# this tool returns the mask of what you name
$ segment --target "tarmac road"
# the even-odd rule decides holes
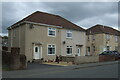
[[[63,67],[59,66],[47,65],[39,64],[30,64],[29,66],[31,65],[31,67],[30,67],[26,70],[10,71],[4,71],[3,74],[3,78],[118,78],[118,62],[107,62],[103,63],[99,63],[85,64],[70,66]]]

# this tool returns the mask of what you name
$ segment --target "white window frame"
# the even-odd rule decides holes
[[[68,54],[67,52],[67,48],[73,48],[72,46],[67,46],[66,49],[66,54],[68,55],[72,55],[73,51],[73,49],[72,49],[72,53]]]
[[[69,31],[66,31],[66,38],[67,38],[72,38],[72,31],[68,30]],[[70,33],[71,35],[71,37],[67,37],[69,36],[67,34]]]
[[[55,44],[47,44],[47,55],[56,55],[56,45]],[[48,49],[49,45],[52,45],[50,46],[54,45],[55,47],[55,53],[53,54],[48,54]]]
[[[92,35],[92,39],[94,42],[95,38],[95,35]]]
[[[110,40],[110,35],[108,34],[106,34],[106,40]]]
[[[56,37],[56,29],[54,28],[49,27],[48,30],[48,36],[52,37]],[[55,35],[49,35],[49,31],[51,30],[51,31],[55,31]]]

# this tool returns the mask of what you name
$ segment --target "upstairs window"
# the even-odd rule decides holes
[[[118,36],[115,36],[115,42],[118,42]]]
[[[72,32],[71,31],[67,31],[66,39],[67,38],[72,38]]]
[[[92,35],[92,39],[94,42],[95,38],[95,35]]]
[[[56,35],[56,29],[52,28],[48,28],[48,36],[55,37]]]
[[[106,34],[106,40],[110,40],[110,35],[108,34]]]

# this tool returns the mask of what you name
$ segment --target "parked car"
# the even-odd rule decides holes
[[[111,51],[105,51],[100,54],[98,55],[110,55],[115,54]]]
[[[117,51],[111,51],[116,55],[116,59],[120,59],[120,53]]]
[[[120,55],[120,53],[117,51],[112,51],[114,54],[119,55]]]
[[[100,54],[98,55],[115,55],[115,59],[117,60],[120,59],[120,53],[117,51],[105,51]]]

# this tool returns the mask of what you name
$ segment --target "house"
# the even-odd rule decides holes
[[[118,50],[118,38],[120,38],[120,31],[117,30],[107,26],[101,25],[97,24],[99,25],[96,25],[86,30],[86,36],[87,34],[86,39],[86,47],[87,45],[86,50],[86,54],[89,55],[97,55],[104,51],[109,50]]]
[[[32,14],[28,16],[20,21],[7,28],[8,30],[8,43],[9,49],[10,51],[11,47],[18,47],[20,48],[20,52],[21,54],[25,54],[27,58],[27,61],[31,61],[35,59],[39,59],[43,58],[45,60],[55,60],[56,56],[56,55],[67,56],[74,56],[76,55],[81,56],[85,56],[86,50],[86,31],[82,28],[65,19],[60,16],[43,12],[37,11]]]

